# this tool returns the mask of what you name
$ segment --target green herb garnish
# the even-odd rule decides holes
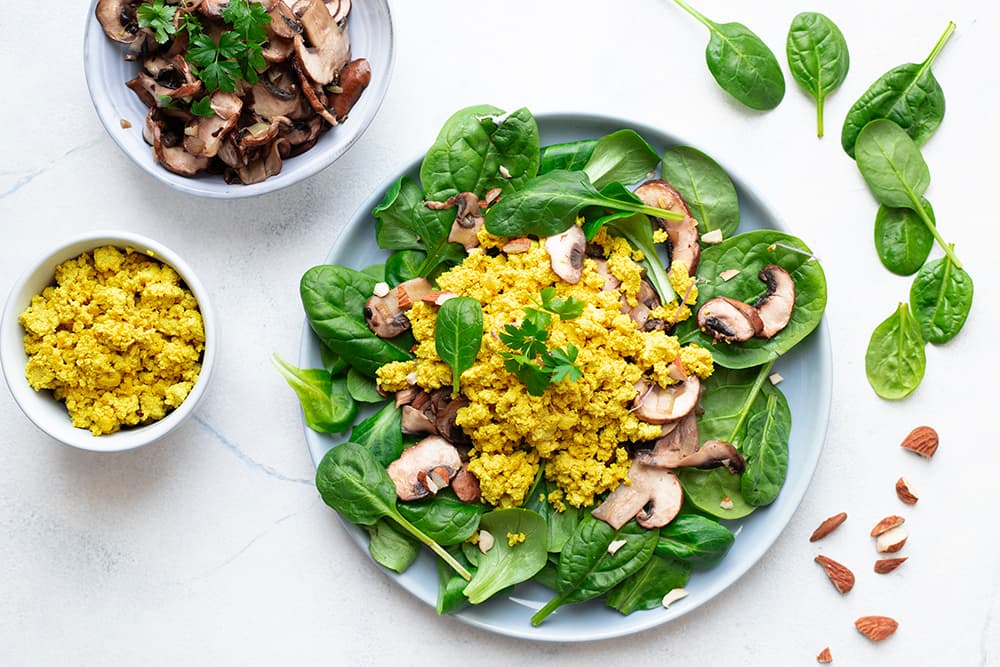
[[[556,289],[553,285],[540,290],[542,302],[541,306],[545,311],[558,316],[564,320],[570,320],[578,318],[582,313],[585,306],[584,302],[573,297],[556,297]]]
[[[214,116],[215,112],[211,104],[211,97],[206,96],[194,102],[190,105],[190,111],[195,115],[202,117],[209,117]]]
[[[176,32],[176,28],[173,22],[177,9],[176,7],[165,5],[163,0],[155,0],[141,5],[136,9],[136,15],[139,27],[152,29],[157,43],[162,44],[168,41]]]
[[[582,372],[576,364],[579,349],[570,343],[564,348],[549,350],[546,344],[553,315],[568,320],[580,317],[585,303],[573,297],[556,297],[555,288],[550,286],[540,291],[542,310],[527,307],[521,325],[506,325],[499,335],[500,340],[513,351],[503,353],[505,368],[525,384],[530,395],[541,396],[550,384],[564,380],[575,381],[582,378]]]
[[[266,68],[267,64],[262,55],[263,46],[267,39],[266,27],[270,21],[270,17],[259,2],[249,3],[245,0],[233,0],[222,12],[223,19],[235,28],[220,34],[218,44],[205,33],[199,21],[190,14],[185,16],[184,25],[190,36],[190,45],[185,59],[194,66],[196,75],[202,80],[208,93],[218,90],[234,92],[238,81],[242,79],[254,85],[259,81],[258,72]]]

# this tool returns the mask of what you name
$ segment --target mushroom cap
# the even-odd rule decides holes
[[[544,243],[545,249],[549,255],[552,271],[559,277],[568,283],[575,284],[581,279],[586,249],[586,237],[582,228],[578,224],[573,224],[565,231],[557,235],[546,237]]]
[[[670,240],[671,262],[679,260],[685,262],[689,275],[694,276],[700,257],[700,247],[697,223],[691,215],[690,210],[683,197],[669,182],[661,179],[655,179],[644,182],[633,192],[646,205],[671,211],[684,215],[684,219],[680,221],[670,221],[657,218],[658,223],[667,233]]]
[[[432,287],[429,281],[424,278],[415,278],[404,282],[388,292],[385,296],[374,295],[366,301],[364,312],[366,322],[371,330],[378,336],[382,338],[393,338],[410,329],[411,325],[405,313],[413,304],[421,299],[423,295],[430,291]]]
[[[698,436],[697,417],[693,410],[675,423],[674,428],[657,440],[651,450],[637,452],[634,459],[648,466],[671,469],[677,468],[684,459],[698,450],[699,440]]]
[[[789,273],[783,268],[773,264],[769,264],[761,269],[758,275],[759,279],[767,285],[767,292],[757,300],[754,305],[763,324],[761,330],[758,335],[765,338],[771,338],[783,329],[789,322],[794,308],[796,293],[795,284]]]
[[[479,246],[478,233],[485,222],[478,196],[471,192],[462,192],[450,197],[443,202],[426,201],[425,206],[432,210],[442,210],[456,208],[456,214],[448,238],[449,242],[461,244],[466,250]]]
[[[294,7],[302,25],[302,34],[294,35],[293,42],[296,57],[303,70],[313,82],[322,86],[329,85],[350,59],[350,44],[346,23],[342,27],[333,19],[322,0],[298,1]],[[308,39],[309,46],[305,45]]]
[[[756,309],[748,304],[725,297],[716,297],[703,304],[699,309],[697,315],[697,322],[700,329],[713,337],[716,341],[741,342],[748,340],[762,331],[763,323]]]
[[[345,121],[349,113],[371,81],[371,68],[369,62],[363,58],[359,58],[350,62],[340,71],[339,78],[340,93],[333,93],[328,96],[328,101],[337,119],[341,122]]]
[[[458,450],[440,436],[432,435],[403,451],[401,457],[388,465],[387,471],[396,487],[398,499],[406,501],[425,497],[432,492],[422,480],[433,472],[447,471],[448,482],[456,475],[462,464]]]
[[[669,470],[647,466],[634,460],[628,474],[630,483],[620,485],[611,492],[600,506],[590,512],[595,518],[604,521],[617,530],[635,516],[639,525],[646,528],[658,528],[666,525],[675,518],[680,511],[683,501],[683,490],[677,477]]]
[[[668,387],[664,387],[654,384],[638,394],[635,402],[635,414],[637,418],[651,424],[662,424],[680,419],[692,411],[695,407],[700,397],[701,385],[699,378],[695,375],[689,375],[686,381]]]
[[[468,464],[463,462],[462,467],[451,482],[451,487],[458,499],[464,502],[475,502],[481,499],[481,490],[478,478],[468,470]]]
[[[140,32],[136,16],[136,6],[140,3],[127,0],[98,0],[95,9],[95,14],[106,36],[114,41],[125,44],[131,44],[139,37]]]
[[[727,467],[731,474],[740,474],[745,470],[746,462],[743,456],[732,444],[719,440],[708,440],[697,451],[685,457],[677,463],[676,467],[692,467],[702,469],[710,469],[723,466]]]

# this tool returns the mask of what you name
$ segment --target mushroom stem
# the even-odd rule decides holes
[[[466,581],[471,581],[472,575],[450,554],[440,545],[421,531],[408,521],[397,511],[390,515],[392,519],[398,523],[409,533],[431,549]]]

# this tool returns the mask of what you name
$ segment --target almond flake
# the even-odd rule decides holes
[[[818,663],[832,663],[833,660],[831,652],[829,647],[825,647],[817,656],[816,659]]]
[[[723,234],[721,229],[715,229],[701,235],[701,242],[708,244],[717,244],[723,242]]]
[[[374,285],[373,291],[373,295],[381,298],[388,295],[390,291],[389,285],[385,282],[379,282]]]
[[[667,609],[673,603],[688,596],[688,592],[682,588],[673,588],[664,597],[662,601],[662,606]]]
[[[734,277],[740,274],[740,271],[736,269],[731,269],[720,272],[719,277],[724,281],[729,281]]]
[[[885,574],[893,571],[899,567],[904,562],[909,558],[906,557],[899,557],[895,558],[888,558],[876,560],[873,568],[875,573],[880,574]]]
[[[889,617],[883,616],[865,616],[857,619],[854,623],[859,632],[860,632],[874,642],[882,641],[892,635],[898,629],[898,622]]]
[[[502,163],[499,167],[499,172],[501,176],[505,179],[509,179],[512,177],[510,172]]]
[[[618,550],[622,548],[628,542],[623,539],[619,539],[611,542],[607,548],[607,552],[612,555],[616,554]]]
[[[871,537],[877,537],[886,532],[903,524],[905,520],[903,517],[896,515],[890,515],[880,520],[872,529],[870,533]]]
[[[902,442],[901,446],[926,458],[932,457],[935,453],[939,444],[939,437],[936,431],[932,428],[928,426],[919,426],[910,432]]]
[[[851,590],[855,583],[855,575],[845,566],[832,559],[822,555],[817,555],[814,560],[822,566],[831,582],[834,586],[841,594],[845,594]]]
[[[132,127],[132,123],[128,120],[124,118],[121,118],[119,122],[121,128],[124,129],[129,129]]]
[[[810,538],[810,542],[814,542],[826,536],[842,524],[847,518],[846,512],[841,512],[826,519],[815,529]]]
[[[776,385],[783,381],[784,378],[780,374],[775,372],[769,375],[769,379],[772,385]]]
[[[720,508],[728,510],[733,508],[734,504],[732,500],[728,497],[723,497],[719,504]]]
[[[494,546],[495,540],[491,533],[484,530],[479,530],[478,547],[482,553],[486,553]]]
[[[895,488],[898,498],[903,502],[910,505],[916,504],[919,499],[912,491],[907,480],[901,476],[895,484]]]

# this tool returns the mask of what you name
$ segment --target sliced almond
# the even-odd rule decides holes
[[[824,663],[822,664],[831,663],[833,660],[832,655],[829,647],[826,647],[817,655],[816,660],[819,663]]]
[[[769,375],[768,378],[772,385],[776,385],[782,382],[784,378],[780,374],[775,372]]]
[[[901,477],[897,480],[895,488],[898,498],[903,502],[910,505],[916,504],[919,499],[912,491],[908,482],[905,478]]]
[[[385,282],[379,282],[374,285],[373,292],[374,296],[380,297],[384,297],[388,295],[390,291],[390,286]]]
[[[898,557],[896,558],[888,558],[876,560],[873,568],[875,573],[882,574],[886,574],[895,570],[904,562],[909,558],[905,557]]]
[[[909,433],[904,439],[901,444],[903,448],[914,452],[926,458],[932,457],[937,450],[939,443],[939,437],[936,431],[932,428],[928,426],[918,426]]]
[[[880,520],[872,529],[870,533],[871,537],[877,537],[886,532],[903,524],[905,520],[903,517],[895,515],[890,515]]]
[[[400,285],[396,287],[396,295],[399,307],[402,310],[408,310],[412,305],[413,301],[408,291],[404,285]]]
[[[627,541],[623,539],[618,539],[620,540],[615,540],[610,543],[606,551],[611,555],[613,555],[627,543]]]
[[[501,164],[498,169],[500,175],[505,179],[509,179],[512,177],[510,171],[505,166]]]
[[[502,248],[503,252],[507,254],[518,254],[530,251],[532,240],[526,237],[519,237],[509,240]]]
[[[673,588],[664,597],[662,601],[662,606],[667,609],[673,603],[688,596],[688,592],[682,588]]]
[[[842,524],[846,520],[847,516],[846,512],[841,512],[826,519],[815,529],[810,538],[810,542],[814,542],[826,536]]]
[[[853,573],[850,569],[838,562],[828,557],[821,555],[817,555],[814,560],[821,565],[833,585],[841,594],[845,594],[852,589],[855,583],[855,577]]]
[[[733,509],[734,505],[732,499],[727,496],[723,497],[719,504],[720,508],[726,510]]]
[[[906,529],[900,525],[879,535],[876,540],[876,548],[879,553],[894,553],[902,549],[908,538],[908,533]]]
[[[864,616],[857,619],[854,623],[859,632],[860,632],[872,641],[877,642],[884,640],[893,634],[898,629],[898,622],[891,618],[886,616]]]
[[[701,242],[708,244],[717,244],[723,242],[723,234],[721,229],[715,229],[701,235]]]
[[[734,269],[730,269],[720,272],[719,277],[724,281],[728,281],[740,274],[740,270]]]
[[[482,553],[486,553],[494,546],[495,540],[491,533],[480,529],[478,539],[478,547]]]

